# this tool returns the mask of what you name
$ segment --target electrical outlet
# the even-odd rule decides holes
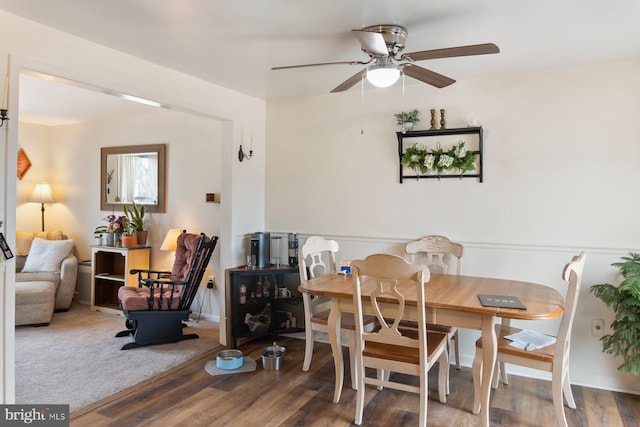
[[[212,275],[211,277],[210,275],[207,284],[207,288],[209,289],[213,289],[215,286],[215,276]]]
[[[604,334],[604,320],[602,319],[592,319],[592,325],[591,332],[593,336],[603,336]]]

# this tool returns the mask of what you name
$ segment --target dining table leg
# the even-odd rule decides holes
[[[335,372],[335,378],[334,403],[338,403],[340,399],[343,383],[344,371],[342,349],[340,341],[341,315],[338,299],[332,298],[330,311],[327,324],[331,347],[334,360]]]
[[[484,315],[482,319],[482,371],[480,388],[478,384],[474,384],[474,391],[480,389],[480,396],[474,397],[474,406],[472,412],[476,414],[480,413],[483,427],[489,427],[489,414],[491,385],[497,357],[497,339],[495,331],[495,316]],[[477,404],[479,399],[479,405]]]

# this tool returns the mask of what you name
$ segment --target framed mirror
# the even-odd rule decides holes
[[[145,205],[145,212],[165,212],[165,182],[166,160],[166,144],[154,144],[152,145],[144,145],[113,147],[101,147],[101,210],[115,210],[122,211],[123,205],[131,205],[133,201],[138,205]]]

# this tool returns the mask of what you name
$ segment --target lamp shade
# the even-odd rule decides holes
[[[366,75],[367,80],[374,86],[382,88],[388,87],[394,84],[400,78],[400,70],[394,64],[376,64],[368,67]]]
[[[179,235],[187,231],[182,229],[170,229],[167,233],[160,247],[160,250],[175,251],[177,247],[177,239]]]
[[[50,184],[46,183],[37,183],[31,196],[28,202],[43,203],[51,203],[56,201],[53,196],[52,191]]]

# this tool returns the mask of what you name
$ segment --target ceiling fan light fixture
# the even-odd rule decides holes
[[[390,64],[376,64],[368,67],[366,75],[366,79],[375,87],[384,88],[391,86],[400,78],[400,70],[396,65]]]

